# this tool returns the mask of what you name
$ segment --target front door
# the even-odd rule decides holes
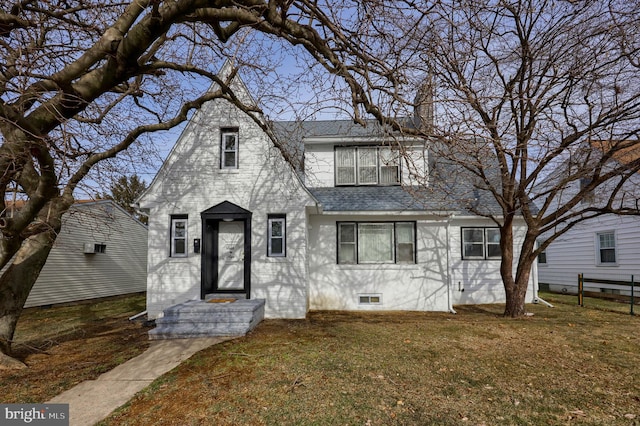
[[[251,282],[251,231],[252,213],[228,201],[225,201],[202,212],[201,217],[203,226],[202,231],[201,272],[201,298],[205,299],[208,293],[243,293],[246,298],[250,298]]]
[[[214,285],[214,291],[232,291],[244,292],[245,288],[244,279],[244,262],[245,254],[244,221],[238,221],[228,222],[220,221],[218,231],[218,268],[217,281]]]

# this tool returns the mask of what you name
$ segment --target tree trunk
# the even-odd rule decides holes
[[[0,368],[18,368],[25,365],[11,357],[11,347],[17,322],[27,298],[45,263],[57,235],[58,228],[38,234],[25,240],[12,261],[0,278]]]
[[[504,315],[505,316],[513,318],[524,316],[526,312],[525,305],[526,294],[528,283],[528,278],[529,274],[526,274],[527,278],[523,281],[524,274],[517,280],[513,280],[511,288],[506,291],[506,301]]]
[[[536,259],[533,255],[535,247],[536,234],[532,232],[528,232],[524,242],[522,244],[516,272],[514,280],[512,267],[510,276],[502,276],[505,285],[506,297],[504,316],[515,318],[520,317],[525,315],[526,311],[525,307],[526,295],[529,284],[529,280],[531,273],[531,269]],[[508,251],[508,263],[513,264],[513,243],[508,247],[504,249]],[[506,260],[503,252],[503,262]]]
[[[520,274],[520,263],[514,280],[513,262],[514,258],[513,217],[508,215],[501,229],[501,238],[500,242],[502,253],[500,272],[505,290],[506,301],[505,306],[504,316],[515,318],[525,315],[525,300],[529,274]],[[523,285],[522,280],[527,275]]]

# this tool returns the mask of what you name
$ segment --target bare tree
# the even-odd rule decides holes
[[[505,316],[517,317],[524,314],[527,285],[536,256],[553,241],[579,223],[604,214],[637,215],[640,190],[637,186],[640,156],[628,155],[637,146],[640,127],[640,52],[637,23],[640,18],[639,3],[622,1],[504,0],[486,1],[467,0],[459,2],[445,1],[427,5],[423,2],[405,2],[403,25],[412,27],[411,44],[405,51],[406,61],[405,80],[415,85],[426,79],[431,85],[432,96],[416,96],[416,102],[434,113],[434,122],[419,128],[404,127],[404,132],[426,136],[435,155],[463,171],[461,175],[473,182],[478,193],[488,193],[499,208],[494,212],[481,203],[466,203],[464,207],[478,214],[492,219],[500,229],[502,254],[501,273],[506,293]],[[514,221],[521,216],[528,228],[516,259],[514,253]],[[413,102],[396,97],[393,102],[408,104]],[[545,242],[536,244],[542,234]]]
[[[303,0],[142,0],[118,2],[91,0],[25,0],[5,3],[0,11],[0,160],[2,200],[0,220],[0,364],[11,365],[10,346],[22,307],[59,231],[61,216],[73,202],[84,181],[116,160],[136,167],[152,154],[157,133],[178,126],[207,100],[224,97],[248,113],[269,132],[254,102],[243,102],[216,73],[225,57],[262,79],[288,89],[279,99],[287,99],[299,82],[327,92],[327,86],[342,97],[336,107],[349,112],[357,123],[371,116],[392,129],[424,137],[440,155],[472,174],[479,189],[490,193],[500,206],[500,214],[476,209],[500,225],[503,257],[501,270],[507,296],[506,315],[517,316],[524,313],[524,294],[532,263],[544,244],[536,250],[535,241],[542,232],[553,232],[546,244],[581,220],[606,213],[637,213],[618,203],[625,181],[640,168],[640,161],[610,162],[637,139],[639,108],[637,2],[537,0],[387,2],[380,0],[327,1]],[[414,105],[415,87],[428,76],[434,87],[433,126],[415,128],[398,119]],[[292,56],[306,60],[308,67],[288,82],[274,80],[270,70],[287,66],[272,59]],[[513,259],[513,220],[521,214],[529,227],[518,261]],[[587,206],[582,199],[607,184],[609,199]],[[566,197],[568,184],[590,177],[583,190]],[[6,214],[13,198],[24,199],[24,205],[11,216]],[[557,182],[535,191],[552,170]],[[594,156],[591,140],[608,142]]]
[[[238,99],[228,85],[216,75],[225,57],[261,76],[280,64],[272,63],[272,55],[283,49],[306,57],[315,70],[323,69],[326,80],[337,82],[346,93],[355,119],[362,120],[362,112],[376,110],[366,87],[370,79],[387,88],[394,85],[391,69],[359,45],[365,37],[352,37],[362,25],[341,2],[320,5],[315,1],[269,0],[141,0],[118,2],[98,0],[23,0],[4,3],[0,11],[0,132],[2,139],[0,150],[0,189],[3,195],[0,207],[0,267],[3,271],[0,277],[0,365],[19,365],[9,355],[15,327],[24,303],[44,263],[60,229],[60,217],[74,203],[74,196],[86,179],[114,160],[135,166],[153,153],[155,134],[181,124],[207,100],[225,98],[256,118],[259,111],[255,104]],[[24,202],[11,216],[6,214],[16,197]]]

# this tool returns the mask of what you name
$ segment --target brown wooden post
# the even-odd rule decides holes
[[[631,275],[631,288],[630,307],[630,313],[633,317],[634,313],[634,302],[635,304],[634,295],[634,288],[635,284],[634,279],[634,275]]]
[[[579,306],[584,307],[583,290],[583,274],[578,274],[578,302]]]

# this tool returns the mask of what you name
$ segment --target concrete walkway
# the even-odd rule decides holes
[[[69,404],[70,426],[90,426],[105,418],[113,411],[127,402],[138,392],[150,384],[153,380],[174,368],[197,352],[210,346],[234,338],[232,337],[209,337],[207,338],[162,340],[153,341],[149,349],[142,354],[116,367],[112,370],[99,376],[96,380],[85,381],[55,397],[46,403],[60,403]]]

